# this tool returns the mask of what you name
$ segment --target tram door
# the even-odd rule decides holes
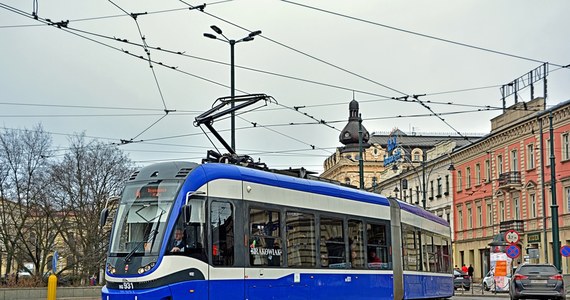
[[[240,264],[236,259],[236,247],[240,242],[235,240],[236,232],[235,220],[236,210],[234,203],[227,201],[212,201],[210,207],[210,230],[212,246],[211,249],[211,255],[212,259],[208,274],[209,280],[209,300],[228,299],[244,299],[244,268],[235,266]],[[244,231],[237,229],[239,235],[239,231]]]

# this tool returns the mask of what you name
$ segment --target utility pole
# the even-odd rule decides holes
[[[542,202],[543,222],[544,250],[545,262],[548,263],[548,249],[547,228],[546,205],[545,181],[544,166],[545,166],[544,157],[544,149],[543,126],[543,119],[539,117],[540,149],[540,153],[541,179],[541,194]]]
[[[552,202],[551,206],[552,224],[553,254],[553,262],[555,266],[558,270],[561,270],[560,249],[559,233],[558,214],[558,208],[556,196],[555,160],[554,149],[553,117],[552,110],[549,115],[550,125],[550,157],[551,179],[551,194]]]
[[[426,207],[426,197],[427,193],[426,188],[426,180],[425,167],[427,156],[427,154],[424,149],[422,163],[422,206],[425,211]]]
[[[364,179],[363,160],[362,137],[363,134],[362,129],[362,121],[361,114],[359,114],[359,173],[360,189],[363,190],[364,188]]]

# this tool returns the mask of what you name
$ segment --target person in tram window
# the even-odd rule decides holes
[[[179,252],[184,252],[185,248],[184,230],[181,228],[176,228],[174,235],[174,238],[170,252],[176,253]]]

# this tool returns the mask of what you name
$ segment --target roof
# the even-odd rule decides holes
[[[460,136],[456,135],[427,135],[415,134],[409,135],[399,130],[396,133],[398,144],[403,146],[412,148],[416,147],[421,148],[431,147],[440,142],[448,141],[452,140],[456,142],[458,148],[459,147],[469,144],[482,138],[484,136],[482,135]],[[389,135],[379,134],[373,133],[369,141],[372,144],[387,145],[388,139],[393,137],[393,135]]]

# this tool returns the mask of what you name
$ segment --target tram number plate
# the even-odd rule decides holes
[[[119,285],[119,289],[124,290],[129,290],[133,289],[133,283],[129,282],[122,282],[124,283]]]
[[[547,282],[547,280],[531,280],[531,283],[534,284],[546,284]]]

